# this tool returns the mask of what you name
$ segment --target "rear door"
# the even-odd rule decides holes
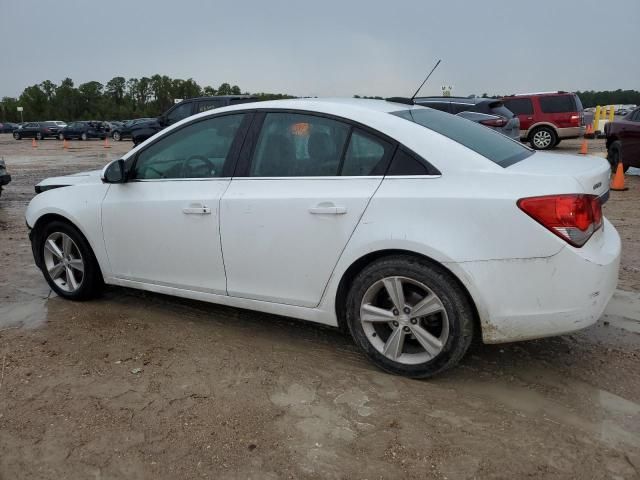
[[[258,114],[250,135],[255,141],[245,142],[240,167],[222,198],[221,209],[221,234],[227,281],[227,289],[230,296],[308,307],[317,306],[336,263],[358,223],[370,199],[380,184],[392,153],[394,144],[342,121],[314,114],[272,111]]]

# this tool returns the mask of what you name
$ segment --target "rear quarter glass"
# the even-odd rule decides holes
[[[538,99],[541,110],[545,113],[555,113],[576,112],[578,111],[574,95],[554,95],[552,96],[542,96]]]

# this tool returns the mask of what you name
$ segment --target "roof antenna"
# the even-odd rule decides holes
[[[427,81],[438,66],[441,62],[440,58],[435,65],[422,83],[410,99],[412,103],[413,101],[421,89]]]

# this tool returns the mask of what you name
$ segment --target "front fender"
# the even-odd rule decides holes
[[[84,236],[90,245],[104,275],[109,275],[111,269],[107,257],[102,234],[101,221],[101,211],[100,206],[109,188],[109,184],[81,184],[79,185],[58,188],[46,191],[35,196],[28,205],[25,216],[28,227],[33,229],[39,220],[46,215],[56,215],[64,218],[76,227]]]

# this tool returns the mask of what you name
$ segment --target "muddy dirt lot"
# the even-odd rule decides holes
[[[497,346],[474,346],[459,368],[431,381],[408,380],[379,372],[337,331],[287,319],[118,288],[109,288],[101,299],[85,303],[72,303],[53,296],[32,261],[23,215],[36,183],[42,178],[97,168],[126,151],[132,145],[125,141],[105,150],[100,142],[73,142],[68,152],[55,140],[42,141],[37,149],[2,134],[0,152],[14,178],[0,200],[0,478],[168,478],[264,479],[297,478],[376,479],[592,478],[640,479],[640,177],[628,177],[629,192],[614,192],[604,211],[620,230],[624,247],[619,289],[601,322],[586,331],[556,338]],[[577,152],[578,142],[562,142],[559,151]],[[602,141],[592,141],[592,151],[603,152]]]

